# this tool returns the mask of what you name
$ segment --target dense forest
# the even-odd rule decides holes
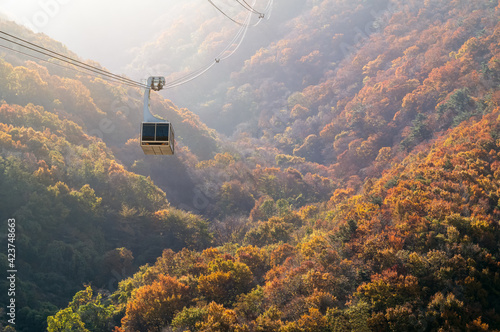
[[[16,219],[17,258],[16,325],[9,324],[4,312],[0,321],[0,331],[232,331],[236,332],[377,331],[500,331],[500,4],[491,0],[293,0],[295,11],[286,6],[288,0],[274,1],[281,13],[269,20],[275,31],[238,66],[226,67],[227,75],[208,73],[207,78],[222,77],[218,85],[195,82],[187,105],[175,105],[166,93],[152,93],[151,109],[174,124],[176,132],[176,155],[169,157],[144,156],[138,143],[143,90],[122,86],[0,48],[0,220]],[[0,28],[71,57],[78,57],[60,43],[3,19]],[[169,47],[175,31],[162,33],[148,59],[136,59],[135,67],[152,66]],[[213,35],[200,33],[204,38],[201,54],[219,42]],[[181,52],[194,52],[192,44],[175,54],[178,59],[190,59]],[[6,250],[0,253],[0,268],[8,270]],[[6,249],[7,227],[2,227],[0,244]],[[9,299],[1,295],[0,304],[5,312]],[[9,279],[0,279],[0,289],[8,289]],[[214,21],[200,27],[209,30]]]

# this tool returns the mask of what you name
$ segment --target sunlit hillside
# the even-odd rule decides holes
[[[2,220],[16,218],[16,325],[2,317],[0,331],[267,331],[271,332],[324,331],[500,331],[500,65],[500,8],[498,1],[432,0],[358,0],[274,0],[272,13],[253,27],[238,26],[233,20],[245,19],[240,10],[252,8],[246,1],[220,1],[223,24],[188,0],[182,14],[137,48],[127,70],[131,77],[142,71],[164,72],[168,82],[188,73],[212,58],[238,30],[248,33],[230,58],[216,58],[213,68],[175,88],[152,94],[151,107],[155,114],[172,121],[176,135],[176,153],[172,156],[146,156],[139,146],[139,126],[142,120],[143,89],[122,85],[59,65],[53,60],[36,58],[5,48],[0,49],[0,211]],[[79,57],[62,44],[3,19],[0,29],[73,58]],[[6,251],[0,253],[0,266],[7,272],[9,262]],[[7,248],[7,227],[2,228],[1,246]],[[200,21],[189,37],[185,33],[193,20]],[[256,12],[268,2],[254,2]],[[0,303],[5,309],[10,299],[1,297]],[[2,280],[1,289],[8,289],[10,280]]]

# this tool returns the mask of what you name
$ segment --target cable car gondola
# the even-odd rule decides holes
[[[145,155],[174,155],[175,147],[174,131],[171,122],[157,118],[150,113],[150,94],[151,90],[158,91],[162,89],[165,84],[165,77],[149,77],[147,87],[144,97],[144,106],[143,110],[144,114],[144,120],[141,125],[140,137],[141,141],[140,144]]]

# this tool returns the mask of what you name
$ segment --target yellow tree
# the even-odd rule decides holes
[[[228,304],[235,300],[237,295],[244,293],[250,290],[253,279],[253,275],[248,266],[241,262],[219,258],[209,263],[208,271],[207,274],[200,276],[198,286],[199,291],[203,294],[210,300],[215,301],[219,303]]]

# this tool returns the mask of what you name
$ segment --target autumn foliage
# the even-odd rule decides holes
[[[141,331],[161,331],[162,327],[170,323],[175,313],[189,304],[189,287],[181,283],[174,278],[168,276],[160,275],[159,278],[150,285],[146,285],[136,289],[127,304],[125,317],[122,320],[122,325],[126,330]]]
[[[18,296],[20,331],[42,331],[46,320],[49,331],[232,331],[236,332],[357,331],[500,331],[500,93],[500,31],[498,3],[489,0],[305,1],[298,15],[281,3],[280,35],[249,57],[206,101],[197,100],[203,110],[219,119],[226,138],[204,124],[204,119],[154,93],[152,106],[174,123],[179,134],[177,154],[170,159],[146,158],[138,148],[137,125],[141,118],[131,110],[140,106],[140,92],[11,55],[0,58],[0,214],[4,220],[13,216],[20,220],[18,244],[24,254],[18,259],[25,272]],[[45,38],[1,21],[37,42]],[[110,120],[116,129],[102,131],[104,118]],[[214,48],[212,35],[204,46]],[[294,21],[283,18],[295,14]]]

